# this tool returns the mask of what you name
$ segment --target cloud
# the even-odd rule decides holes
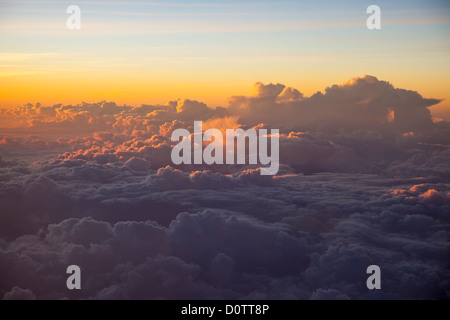
[[[212,109],[199,101],[179,100],[163,105],[122,106],[106,101],[91,104],[43,106],[29,105],[0,112],[0,260],[0,297],[4,299],[390,299],[450,299],[449,230],[450,205],[449,126],[446,122],[432,123],[427,107],[437,102],[367,75],[329,88],[310,97],[305,97],[296,89],[279,84],[256,84],[253,96],[232,97],[228,108]],[[193,130],[193,120],[203,120],[204,128],[280,129],[280,170],[278,176],[262,176],[256,166],[246,165],[215,166],[200,165],[174,166],[169,158],[172,148],[171,133],[178,128]],[[66,289],[66,267],[73,264],[80,265],[82,272],[82,291],[74,292]],[[366,268],[374,263],[382,269],[382,290],[368,291]]]
[[[427,108],[440,102],[440,100],[432,99],[425,99],[416,92],[395,88],[389,83],[372,76],[365,76],[360,78],[354,78],[340,85],[334,85],[325,89],[325,93],[319,92],[308,98],[303,98],[302,94],[297,90],[279,85],[256,83],[254,97],[238,96],[231,98],[229,109],[232,115],[240,115],[243,122],[253,124],[266,123],[276,127],[293,129],[303,126],[303,130],[325,126],[329,129],[348,128],[380,128],[400,130],[429,129],[433,124],[430,113]]]
[[[3,299],[6,300],[34,300],[37,298],[36,297],[32,291],[28,289],[23,289],[19,287],[14,287],[11,291],[4,294]]]
[[[414,185],[414,179],[399,181],[397,186],[388,178],[355,174],[288,175],[272,179],[267,183],[207,171],[188,173],[168,167],[146,175],[134,170],[122,171],[103,165],[92,166],[88,175],[73,174],[73,168],[89,168],[85,163],[45,168],[32,179],[18,173],[14,180],[16,198],[8,197],[8,189],[1,189],[1,204],[5,209],[17,205],[17,196],[33,206],[16,208],[16,221],[8,220],[9,236],[0,242],[2,276],[0,286],[4,298],[13,297],[14,287],[22,288],[37,298],[94,298],[115,299],[147,298],[151,299],[208,298],[288,298],[292,299],[425,298],[445,298],[449,289],[445,280],[448,276],[448,229],[443,222],[450,212],[449,205],[435,203],[421,197],[432,189],[444,195],[447,185],[428,182]],[[79,296],[65,289],[65,266],[78,263],[83,271],[83,289]],[[383,269],[383,291],[371,295],[365,287],[365,267],[376,263]],[[107,181],[101,174],[92,175],[103,170],[109,173]],[[407,264],[417,267],[405,269]]]
[[[181,101],[177,101],[177,105],[176,107],[178,115],[181,119],[192,120],[190,121],[198,120],[208,119],[212,114],[214,112],[203,103],[196,101],[186,100]]]

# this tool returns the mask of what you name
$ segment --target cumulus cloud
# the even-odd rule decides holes
[[[260,83],[255,84],[255,96],[236,96],[230,99],[230,113],[242,116],[242,121],[255,124],[262,122],[277,127],[297,128],[301,125],[305,128],[316,128],[320,126],[325,126],[329,129],[348,128],[379,128],[402,130],[409,130],[430,128],[433,124],[430,113],[427,107],[437,104],[441,100],[433,99],[426,99],[416,92],[396,88],[391,84],[371,76],[366,76],[359,78],[354,78],[344,83],[326,88],[324,93],[318,92],[307,99],[297,90],[279,84],[275,85],[271,84],[267,85]]]
[[[53,185],[41,177],[38,181],[45,190],[53,205],[45,208],[46,215],[31,212],[34,222],[25,218],[8,221],[8,227],[16,232],[1,242],[2,297],[71,298],[103,298],[107,299],[130,298],[283,298],[340,299],[353,298],[448,298],[448,228],[443,223],[448,217],[450,206],[429,202],[420,196],[431,190],[445,191],[446,185],[429,183],[420,188],[411,180],[405,192],[417,195],[407,199],[396,185],[386,188],[393,180],[381,177],[352,174],[286,175],[277,178],[267,185],[209,172],[189,174],[170,168],[161,169],[150,176],[131,171],[127,174],[116,172],[109,181],[78,178],[77,182],[70,183],[71,167],[58,171],[58,180],[50,169],[41,176],[54,176]],[[65,288],[65,266],[79,264],[83,271],[83,290],[78,296]],[[365,287],[365,268],[372,264],[379,264],[383,271],[383,292],[369,293]],[[33,196],[23,183],[16,190],[26,202]],[[17,203],[15,199],[4,197],[1,205]],[[66,201],[57,198],[65,190]],[[32,225],[27,231],[22,230],[24,224]],[[400,180],[399,187],[408,183]],[[63,213],[70,207],[71,213]]]
[[[388,82],[366,76],[326,88],[325,92],[306,97],[298,90],[279,84],[256,84],[253,95],[231,97],[229,107],[213,109],[198,101],[178,100],[162,105],[122,106],[107,101],[91,104],[43,106],[29,105],[0,111],[0,299],[367,299],[450,299],[449,235],[450,200],[450,126],[445,122],[433,123],[427,108],[439,101],[424,98],[415,92],[396,88]],[[174,166],[169,158],[172,148],[171,133],[178,128],[193,130],[193,120],[202,120],[205,128],[280,129],[280,168],[278,176],[262,176],[258,167],[250,165],[211,166],[203,165]],[[82,269],[82,290],[76,292],[66,289],[66,268],[74,263]],[[382,290],[371,291],[366,288],[366,268],[374,263],[382,269]]]

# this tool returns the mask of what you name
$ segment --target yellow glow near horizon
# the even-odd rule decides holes
[[[66,7],[57,1],[4,1],[0,3],[0,108],[9,108],[29,103],[46,105],[106,101],[129,105],[150,104],[164,104],[175,99],[194,99],[205,103],[210,107],[227,106],[227,99],[234,95],[250,95],[255,82],[283,84],[297,89],[307,96],[357,76],[370,75],[391,83],[396,87],[415,91],[427,98],[445,99],[440,105],[431,109],[450,114],[450,73],[450,42],[447,35],[450,27],[449,6],[444,3],[415,2],[405,8],[402,2],[379,0],[383,10],[383,28],[377,31],[369,31],[365,26],[366,11],[351,0],[324,5],[301,1],[288,2],[281,6],[278,2],[266,1],[257,5],[251,1],[182,4],[178,2],[156,3],[101,1],[93,3],[82,1],[82,28],[73,32],[65,27]]]
[[[146,104],[164,104],[175,99],[191,99],[203,102],[211,107],[226,106],[228,98],[234,95],[251,95],[253,83],[259,81],[265,83],[280,83],[300,90],[305,96],[309,96],[334,84],[339,84],[353,77],[369,74],[390,82],[396,87],[416,91],[427,98],[445,99],[442,103],[431,110],[439,110],[440,114],[450,112],[450,93],[447,89],[450,78],[448,74],[436,71],[433,67],[427,71],[422,69],[406,71],[409,62],[397,63],[396,68],[392,68],[393,61],[387,60],[375,61],[367,66],[368,61],[350,64],[346,60],[339,64],[321,61],[312,63],[305,61],[293,66],[279,58],[275,64],[268,64],[262,69],[258,63],[247,63],[247,59],[239,58],[235,59],[231,67],[220,65],[220,60],[205,59],[190,63],[180,63],[174,66],[172,59],[162,59],[156,62],[132,65],[116,65],[90,61],[85,57],[76,65],[67,64],[65,56],[45,56],[46,61],[39,65],[40,60],[30,65],[12,65],[0,74],[0,80],[2,84],[0,104],[0,108],[9,108],[28,103],[34,104],[38,102],[44,105],[62,104],[77,104],[83,102],[113,101],[119,104],[135,105]],[[22,55],[8,55],[8,61],[20,61],[26,58]],[[48,57],[52,57],[52,64],[48,63]],[[446,62],[437,60],[436,64]]]

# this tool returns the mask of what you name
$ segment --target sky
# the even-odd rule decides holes
[[[450,184],[449,29],[450,3],[446,1],[376,1],[381,9],[381,30],[368,30],[366,9],[372,1],[225,1],[191,2],[95,1],[0,1],[0,299],[256,299],[306,300],[391,299],[450,300]],[[262,175],[263,160],[258,164],[174,163],[172,154],[179,142],[171,136],[178,128],[193,134],[196,121],[202,121],[202,129],[255,129],[261,138],[269,132],[278,142],[279,169],[275,175]],[[67,6],[74,3],[81,7],[81,30],[66,29]],[[81,290],[71,290],[66,286],[68,265],[81,267]],[[381,290],[367,287],[367,267],[375,265],[381,269]],[[253,147],[244,149],[247,160]]]
[[[372,76],[364,76],[329,88],[325,94],[306,97],[291,87],[257,83],[252,94],[232,97],[229,108],[211,109],[199,101],[183,100],[160,106],[121,106],[108,102],[46,107],[31,105],[0,111],[0,242],[0,299],[280,299],[284,300],[313,299],[431,299],[450,300],[450,123],[433,121],[427,107],[439,101],[424,98],[416,92],[397,88]],[[279,128],[279,172],[273,176],[261,176],[260,165],[175,165],[170,159],[176,143],[170,139],[174,130],[181,127],[193,133],[195,120],[203,121],[203,128]],[[81,268],[81,290],[68,290],[66,269],[71,264]],[[381,271],[381,289],[371,290],[366,286],[367,267],[378,265]],[[6,132],[4,124],[14,124]]]
[[[254,82],[281,83],[296,88],[308,96],[332,84],[340,83],[355,76],[371,75],[389,81],[399,87],[418,91],[426,97],[445,100],[435,108],[441,115],[450,110],[448,85],[450,81],[448,70],[450,66],[450,4],[446,1],[377,1],[382,13],[382,30],[370,30],[366,29],[367,8],[374,1],[125,1],[20,1],[0,1],[0,74],[1,90],[0,107],[9,108],[28,103],[52,104],[109,101],[123,104],[164,103],[177,98],[203,101],[212,107],[228,105],[227,99],[234,94],[249,94]],[[81,30],[70,30],[66,28],[67,6],[77,4],[81,9]]]

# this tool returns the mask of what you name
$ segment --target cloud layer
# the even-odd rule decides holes
[[[112,102],[49,107],[30,105],[0,111],[0,263],[0,297],[7,299],[312,299],[449,299],[450,210],[450,126],[445,122],[434,123],[427,108],[439,101],[421,97],[418,93],[397,88],[370,75],[327,88],[324,92],[306,98],[300,91],[277,84],[256,84],[254,96],[231,97],[229,107],[212,109],[200,102],[187,100],[173,101],[164,106],[118,106]],[[192,129],[194,119],[204,121],[204,128],[280,128],[280,171],[278,177],[262,176],[254,166],[174,166],[170,159],[172,131],[178,128]],[[82,272],[82,290],[73,292],[66,288],[66,267],[72,264],[80,265]],[[366,268],[374,263],[382,269],[382,290],[371,291],[366,288]]]

